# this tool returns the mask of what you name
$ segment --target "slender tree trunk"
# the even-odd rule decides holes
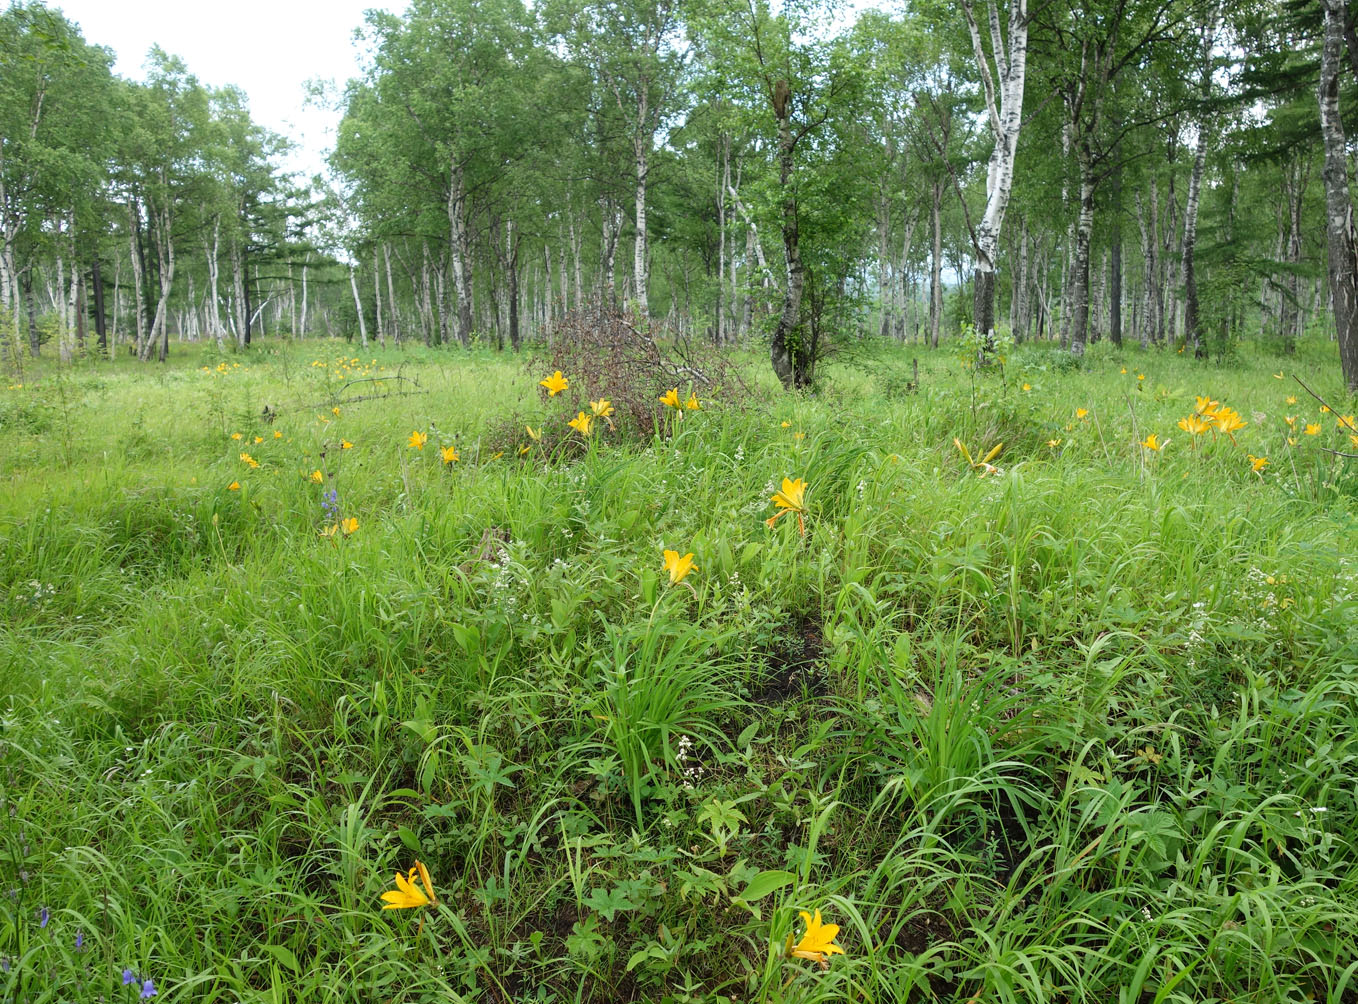
[[[932,186],[932,235],[930,313],[929,317],[931,346],[936,349],[939,347],[943,300],[941,280],[942,262],[942,236],[941,221],[942,181],[936,179]]]
[[[641,320],[645,321],[648,317],[648,273],[646,201],[648,162],[652,136],[648,133],[643,134],[639,132],[634,142],[634,156],[636,172],[635,202],[634,281],[634,294]],[[644,120],[646,112],[646,92],[643,88],[640,99],[639,120]]]
[[[382,246],[385,263],[388,297],[388,312],[392,336],[395,343],[399,345],[401,340],[400,321],[395,292],[391,263],[390,244],[384,241]]]
[[[1112,171],[1111,186],[1112,203],[1111,212],[1112,217],[1109,232],[1110,254],[1109,300],[1109,338],[1116,347],[1121,348],[1123,344],[1123,327],[1122,304],[1123,295],[1122,230],[1123,215],[1122,196],[1122,168],[1120,158]],[[1120,157],[1116,150],[1113,157]]]
[[[304,261],[301,274],[301,305],[299,325],[300,329],[299,335],[305,339],[308,328],[308,262]]]
[[[962,0],[962,6],[967,19],[975,58],[981,74],[993,144],[987,170],[985,211],[975,230],[976,261],[974,279],[973,322],[987,347],[993,347],[996,286],[995,272],[1002,224],[1011,193],[1015,158],[1022,120],[1022,109],[1026,72],[1028,20],[1026,0],[1010,0],[1008,50],[1006,54],[995,0],[988,3],[989,29],[998,82],[992,75],[974,12],[974,0]]]
[[[141,229],[139,209],[135,198],[128,203],[130,225],[129,230],[130,253],[133,275],[135,314],[135,332],[137,351],[139,356],[147,339],[145,299],[144,289],[145,283],[145,263],[141,251],[140,233]]]
[[[354,267],[351,265],[349,269],[349,278],[357,316],[362,347],[366,350],[368,346],[368,339],[365,318]]]
[[[789,84],[784,80],[779,80],[773,89],[772,104],[778,127],[779,147],[778,152],[781,201],[781,225],[786,261],[786,282],[782,307],[771,341],[770,352],[772,367],[786,390],[805,386],[811,380],[814,357],[805,343],[806,335],[801,329],[800,313],[805,277],[800,251],[796,192],[792,185],[794,142],[790,125],[791,106]]]
[[[1323,176],[1326,200],[1327,261],[1329,285],[1338,339],[1342,372],[1349,391],[1358,393],[1358,236],[1355,232],[1354,214],[1350,191],[1346,145],[1338,102],[1340,63],[1344,49],[1343,28],[1346,4],[1343,0],[1323,0],[1325,30],[1318,97],[1325,156]]]
[[[450,252],[454,283],[454,292],[457,302],[457,338],[464,348],[470,347],[472,328],[472,292],[470,250],[470,237],[467,220],[465,183],[462,167],[454,160],[451,165],[450,186],[447,207],[450,225]]]
[[[105,303],[100,259],[97,253],[92,262],[91,275],[91,285],[93,290],[96,332],[98,346],[101,351],[106,351],[108,346],[107,323],[105,313]]]
[[[1077,146],[1079,169],[1079,210],[1075,238],[1075,257],[1071,284],[1072,320],[1070,340],[1070,350],[1073,355],[1083,356],[1088,338],[1090,305],[1090,255],[1093,226],[1094,196],[1094,176],[1091,153],[1087,140],[1082,139]]]

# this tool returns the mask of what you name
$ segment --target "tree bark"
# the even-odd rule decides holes
[[[368,339],[363,307],[354,268],[350,265],[349,274],[351,288],[357,316],[362,347],[366,350],[368,346]]]
[[[472,328],[472,294],[471,283],[470,238],[467,217],[465,182],[461,166],[454,159],[451,163],[450,183],[447,206],[450,228],[450,252],[454,283],[454,292],[457,302],[457,317],[456,336],[464,348],[470,347]]]
[[[1340,63],[1344,50],[1343,28],[1346,4],[1343,0],[1323,0],[1325,29],[1318,97],[1325,154],[1323,175],[1326,198],[1327,261],[1329,285],[1338,339],[1342,372],[1349,392],[1358,392],[1358,236],[1355,232],[1353,208],[1350,192],[1346,146],[1338,103]]]
[[[1022,107],[1025,81],[1028,25],[1027,0],[1010,0],[1008,50],[1006,55],[996,0],[988,1],[989,33],[998,82],[993,78],[974,12],[974,0],[961,0],[982,81],[993,145],[987,168],[985,211],[975,230],[976,260],[974,282],[973,321],[987,348],[993,348],[995,307],[995,273],[1001,229],[1012,187],[1015,157],[1022,120]]]
[[[929,317],[931,346],[936,349],[939,347],[943,298],[941,285],[942,253],[941,206],[943,185],[941,180],[937,179],[932,184],[932,238],[930,312]]]
[[[1077,356],[1083,356],[1088,338],[1090,299],[1090,253],[1093,225],[1094,195],[1094,179],[1091,153],[1086,142],[1082,141],[1077,146],[1077,157],[1079,165],[1079,212],[1076,226],[1074,256],[1070,295],[1073,309],[1070,336],[1070,352]]]
[[[779,80],[772,91],[772,105],[777,123],[779,140],[778,155],[781,201],[781,226],[786,262],[786,280],[782,306],[771,341],[770,354],[772,367],[785,389],[799,388],[810,382],[813,359],[808,350],[800,323],[800,310],[805,281],[804,267],[800,256],[797,201],[792,182],[795,141],[790,127],[791,99],[789,84],[784,80]]]

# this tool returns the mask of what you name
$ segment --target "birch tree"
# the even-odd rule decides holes
[[[1339,110],[1339,80],[1345,47],[1343,31],[1347,5],[1343,0],[1323,0],[1324,28],[1318,95],[1320,120],[1325,150],[1323,176],[1326,199],[1327,272],[1343,376],[1350,392],[1358,392],[1358,233],[1355,228],[1345,136]]]
[[[974,230],[976,258],[974,276],[974,325],[989,345],[993,345],[996,291],[995,273],[1002,225],[1012,190],[1015,160],[1022,120],[1028,41],[1029,18],[1027,0],[1009,0],[1007,41],[1001,30],[1001,19],[996,0],[987,0],[986,10],[989,46],[988,53],[977,21],[975,0],[961,0],[972,44],[973,56],[981,79],[987,123],[994,144],[987,164],[985,209]]]

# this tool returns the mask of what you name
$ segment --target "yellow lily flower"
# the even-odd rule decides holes
[[[355,532],[359,527],[359,521],[354,517],[348,517],[341,521],[340,528],[346,536]],[[432,887],[428,886],[430,888],[432,896]],[[427,874],[425,880],[427,885]]]
[[[570,384],[559,369],[553,375],[540,381],[539,385],[547,389],[549,397],[553,397],[565,390]]]
[[[1269,460],[1265,457],[1258,457],[1252,455],[1247,455],[1251,464],[1251,468],[1254,473],[1261,473],[1263,468],[1269,464]]]
[[[229,491],[239,491],[241,487],[239,481],[233,481],[227,486]]]
[[[663,563],[662,570],[668,571],[670,575],[670,580],[672,584],[680,582],[691,571],[698,570],[693,561],[694,555],[690,552],[681,557],[677,551],[666,549],[663,552]]]
[[[1214,418],[1220,406],[1220,402],[1211,399],[1210,397],[1196,396],[1196,413],[1206,418]]]
[[[325,527],[319,532],[322,537],[330,538],[335,536],[339,530],[339,524],[332,524]]]
[[[1286,399],[1286,403],[1289,405],[1294,405],[1297,403],[1297,399],[1295,395],[1289,395]]]
[[[671,388],[666,394],[659,398],[659,402],[677,410],[682,410],[682,404],[679,397],[677,388]]]
[[[1161,443],[1155,433],[1150,433],[1147,437],[1140,445],[1153,452],[1158,452],[1162,450],[1165,445],[1168,445],[1168,441]]]
[[[238,456],[240,460],[245,463],[253,469],[259,467],[258,462],[248,453],[242,453]]]
[[[1232,433],[1248,425],[1234,409],[1224,406],[1213,416],[1217,427],[1235,442]]]
[[[427,435],[416,430],[411,432],[408,442],[409,448],[414,448],[418,450],[422,450],[428,439]]]
[[[279,439],[283,438],[283,433],[279,430],[275,430],[273,434],[273,439]]]
[[[576,430],[583,436],[587,438],[590,434],[593,417],[580,410],[576,419],[571,420],[568,425]]]
[[[601,398],[600,400],[590,402],[591,407],[594,417],[602,417],[606,418],[614,414],[614,409],[609,401]]]
[[[535,441],[540,441],[541,436],[540,431],[536,431],[530,426],[526,425],[525,428],[531,438]]]
[[[242,440],[242,434],[238,432],[234,432],[236,433],[232,433],[230,438],[234,440]]]
[[[1088,414],[1088,410],[1084,408],[1077,408],[1076,413],[1076,418],[1081,420],[1085,419]]]
[[[1055,438],[1047,441],[1047,446],[1054,449],[1060,446],[1062,442],[1062,438]]]
[[[1031,385],[1025,382],[1022,386],[1022,391],[1027,392],[1031,391]]]
[[[459,460],[459,456],[456,449],[455,445],[451,445],[440,449],[440,455],[444,464],[447,465]]]
[[[1205,433],[1210,427],[1210,423],[1202,418],[1200,415],[1196,413],[1178,421],[1178,427],[1195,436]]]
[[[1317,423],[1307,423],[1304,430],[1306,435],[1318,435],[1321,431],[1321,426]]]
[[[791,480],[785,477],[782,482],[781,490],[772,494],[771,500],[780,510],[765,522],[771,528],[781,516],[791,512],[796,513],[801,534],[805,536],[804,516],[805,510],[804,499],[806,484],[801,478]]]
[[[701,406],[696,394],[691,392],[690,396],[685,403],[684,407],[689,410],[699,410]]]
[[[1273,375],[1274,379],[1280,380],[1284,379],[1284,374],[1281,370]]]
[[[1358,427],[1355,427],[1355,415],[1351,414],[1346,416],[1336,416],[1337,427],[1342,428],[1346,428],[1351,431],[1358,431]]]
[[[406,877],[399,872],[395,876],[396,890],[386,891],[381,897],[385,904],[382,909],[403,909],[439,905],[427,869],[418,859]],[[424,889],[415,884],[417,879]]]
[[[324,477],[320,470],[314,470],[309,476],[310,480],[315,483],[323,483]]]
[[[790,934],[785,945],[785,954],[791,957],[804,959],[818,963],[822,969],[828,969],[827,955],[845,954],[841,947],[832,943],[839,930],[839,925],[822,923],[820,911],[816,910],[813,915],[800,910],[799,914],[806,928],[801,940],[794,945]]]
[[[1295,424],[1298,416],[1285,416],[1285,421],[1291,428],[1295,428]]]
[[[340,445],[342,450],[347,450],[352,449],[353,443],[346,440],[342,440]]]

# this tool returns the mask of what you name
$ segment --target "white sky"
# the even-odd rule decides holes
[[[367,8],[404,11],[406,0],[236,0],[212,2],[189,0],[46,0],[80,26],[86,42],[111,48],[116,54],[115,72],[130,79],[143,79],[146,56],[154,44],[179,57],[203,84],[218,87],[234,84],[247,94],[253,120],[291,139],[297,147],[283,166],[308,176],[324,171],[324,160],[332,145],[341,113],[307,103],[307,81],[318,78],[342,87],[346,80],[359,74],[360,54],[353,37]]]

